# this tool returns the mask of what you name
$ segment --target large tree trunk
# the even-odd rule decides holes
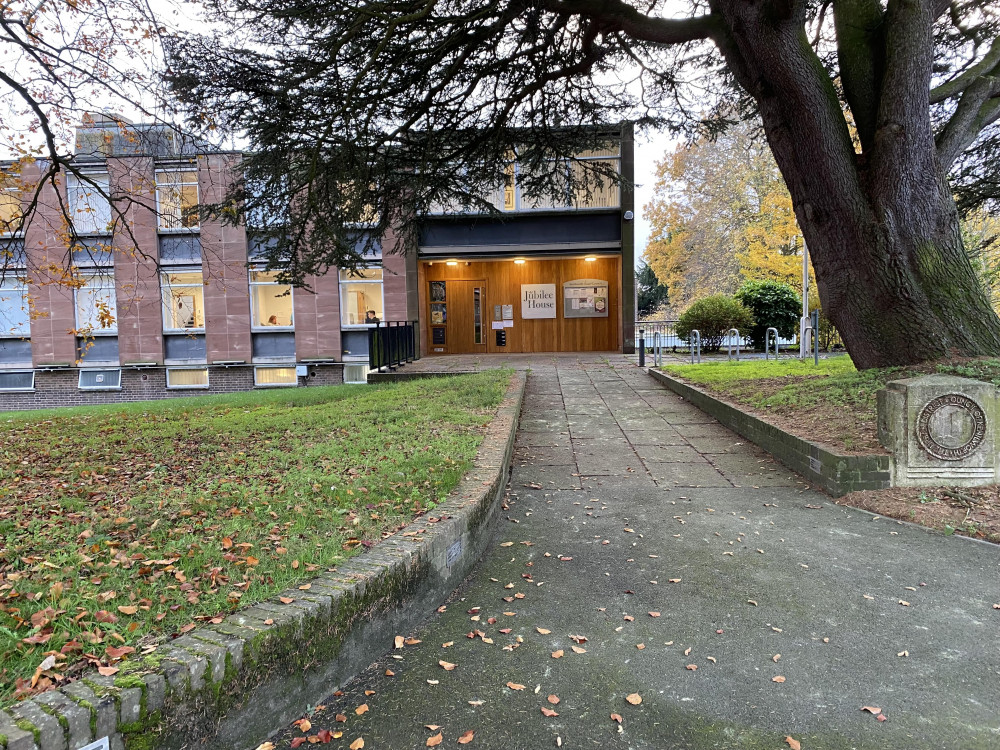
[[[891,3],[880,41],[885,51],[878,82],[878,99],[868,113],[874,126],[863,153],[855,152],[836,91],[805,38],[801,4],[785,18],[775,18],[772,4],[742,0],[714,0],[712,8],[726,19],[730,34],[717,42],[740,81],[759,104],[768,140],[791,194],[799,223],[809,247],[824,311],[837,327],[858,368],[909,364],[932,359],[1000,354],[1000,325],[964,251],[956,208],[936,154],[928,101],[931,66],[930,20],[916,3]]]

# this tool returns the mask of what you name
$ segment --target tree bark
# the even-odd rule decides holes
[[[930,120],[929,89],[933,46],[930,15],[919,3],[891,1],[886,12],[881,80],[875,82],[877,120],[871,146],[856,154],[836,90],[805,37],[802,3],[782,17],[772,3],[741,0],[712,0],[713,11],[723,18],[726,30],[715,39],[739,81],[759,104],[767,138],[792,197],[798,220],[809,247],[823,309],[838,329],[857,368],[911,364],[932,359],[1000,354],[1000,321],[992,309],[963,248],[957,210],[937,154]]]

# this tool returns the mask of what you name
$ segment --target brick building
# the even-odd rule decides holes
[[[544,204],[522,199],[516,177],[493,198],[503,217],[461,215],[441,209],[423,218],[417,246],[398,253],[371,252],[369,266],[356,276],[343,271],[307,279],[308,290],[279,283],[276,274],[263,268],[258,248],[243,228],[201,218],[198,205],[220,201],[240,157],[190,141],[167,127],[136,125],[126,134],[107,122],[78,129],[75,163],[87,179],[69,176],[55,188],[47,185],[30,220],[18,225],[23,198],[11,179],[0,184],[0,410],[141,400],[174,396],[363,381],[367,372],[369,311],[380,321],[416,321],[420,353],[628,350],[633,339],[632,129],[614,133],[617,146],[587,157],[608,161],[622,173],[622,184]],[[70,254],[65,214],[72,215],[77,240]]]

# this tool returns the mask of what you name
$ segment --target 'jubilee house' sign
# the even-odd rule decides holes
[[[537,319],[556,318],[556,284],[521,284],[521,319]]]

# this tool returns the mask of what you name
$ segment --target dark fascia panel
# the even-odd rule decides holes
[[[421,254],[447,254],[457,248],[518,247],[522,253],[525,247],[572,246],[582,249],[621,248],[621,212],[616,210],[611,212],[577,212],[557,214],[504,216],[500,217],[482,216],[466,216],[424,220],[420,229],[419,246]]]

